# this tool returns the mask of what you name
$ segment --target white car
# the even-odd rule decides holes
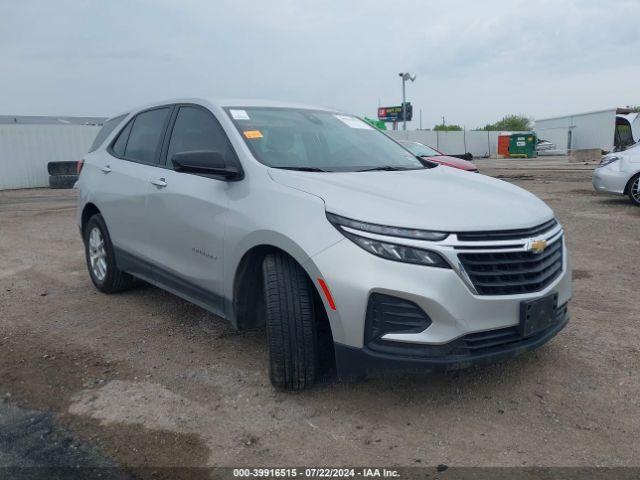
[[[592,180],[595,191],[620,195],[627,195],[633,204],[640,207],[640,143],[636,143],[634,146],[621,152],[611,153],[602,157],[601,161],[594,171]]]
[[[554,150],[556,150],[556,145],[547,140],[542,139],[538,139],[536,145],[536,151],[540,152],[544,152]]]
[[[349,379],[390,372],[447,370],[509,358],[546,343],[567,324],[572,277],[563,230],[550,208],[533,194],[504,181],[423,162],[397,142],[355,116],[325,108],[269,102],[189,99],[168,101],[136,109],[107,121],[80,167],[77,222],[84,241],[88,271],[97,290],[111,294],[129,287],[135,276],[174,293],[230,321],[237,328],[266,328],[270,378],[277,388],[295,390],[311,386],[325,360],[335,361],[339,377]]]

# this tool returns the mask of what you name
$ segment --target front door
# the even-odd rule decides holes
[[[149,198],[148,215],[152,238],[147,252],[155,267],[156,279],[165,287],[218,314],[223,316],[223,254],[226,216],[228,203],[228,191],[233,184],[221,178],[178,172],[174,170],[171,160],[174,154],[189,151],[216,151],[222,154],[228,163],[237,162],[233,149],[225,133],[213,114],[203,107],[192,105],[180,105],[174,115],[174,121],[162,155],[166,168],[160,168],[150,180],[154,185]]]

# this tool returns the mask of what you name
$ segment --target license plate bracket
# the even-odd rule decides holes
[[[525,301],[521,302],[520,307],[520,318],[519,329],[520,333],[524,338],[535,334],[553,325],[556,321],[556,317],[555,313],[557,308],[558,298],[558,294],[555,293],[538,299]]]

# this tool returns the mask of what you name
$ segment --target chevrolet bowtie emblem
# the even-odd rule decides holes
[[[526,250],[536,254],[542,253],[546,249],[547,245],[547,241],[544,239],[533,239],[528,241],[525,247]]]

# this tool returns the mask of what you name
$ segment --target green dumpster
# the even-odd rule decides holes
[[[518,134],[513,134],[510,136],[509,151],[509,156],[519,158],[531,158],[537,156],[536,145],[537,141],[535,133]]]

